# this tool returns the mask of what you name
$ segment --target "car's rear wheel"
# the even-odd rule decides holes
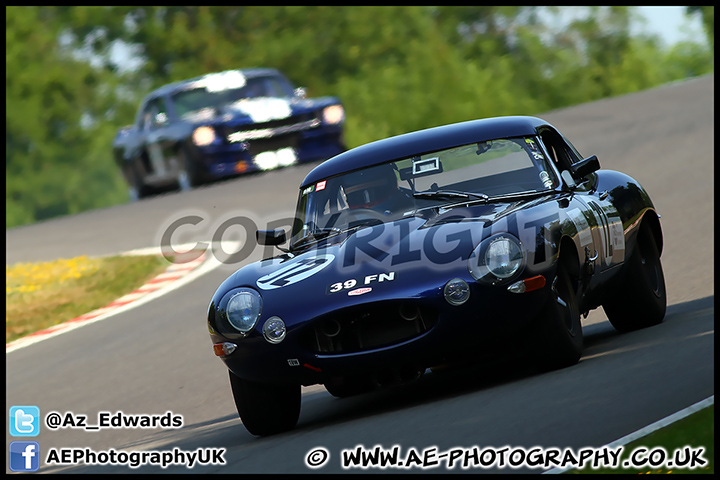
[[[243,424],[251,434],[259,436],[270,435],[290,430],[295,427],[299,417],[301,402],[301,385],[285,385],[250,382],[238,377],[230,371],[229,373],[232,390],[237,410]]]
[[[610,323],[619,331],[625,332],[656,325],[662,322],[666,309],[666,293],[664,275],[656,242],[649,229],[643,226],[638,234],[637,246],[629,261],[624,279],[602,305]]]
[[[533,327],[528,338],[531,343],[531,347],[536,365],[543,370],[549,370],[561,368],[576,364],[582,355],[583,347],[583,336],[581,318],[577,298],[577,284],[572,275],[570,266],[566,257],[559,260],[557,273],[551,285],[551,295]]]

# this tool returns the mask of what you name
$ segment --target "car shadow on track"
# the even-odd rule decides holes
[[[337,423],[356,420],[366,416],[381,414],[439,401],[457,396],[494,388],[546,373],[520,358],[506,358],[497,361],[436,371],[427,370],[419,380],[411,384],[395,386],[353,397],[338,399],[328,395],[321,397],[318,393],[316,399],[304,397],[303,408],[297,428],[317,428]],[[607,320],[583,327],[584,345],[584,355],[580,360],[580,364],[598,356],[607,355],[618,349],[643,348],[651,337],[660,336],[661,340],[653,340],[654,343],[676,338],[676,334],[670,333],[670,329],[683,328],[683,321],[693,317],[714,318],[714,296],[669,306],[663,323],[648,329],[620,334]],[[574,369],[570,367],[555,372]]]

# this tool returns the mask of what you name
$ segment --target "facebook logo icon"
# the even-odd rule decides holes
[[[12,406],[9,411],[9,423],[10,435],[16,437],[33,437],[39,435],[40,425],[40,409],[36,406]]]
[[[39,469],[40,459],[40,454],[39,443],[32,441],[15,441],[10,443],[9,450],[9,466],[11,471],[20,472],[27,472],[36,471]]]

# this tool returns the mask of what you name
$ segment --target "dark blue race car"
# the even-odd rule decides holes
[[[210,74],[164,86],[150,93],[140,105],[134,125],[120,129],[113,142],[114,158],[129,185],[131,199],[138,199],[165,187],[186,190],[211,180],[261,170],[267,170],[304,162],[324,160],[346,150],[343,137],[344,113],[342,104],[336,97],[306,98],[303,88],[296,89],[279,71],[272,69],[244,69]]]
[[[583,354],[582,314],[601,306],[617,330],[628,331],[661,323],[667,304],[661,257],[663,239],[659,216],[642,185],[623,173],[600,169],[597,156],[583,157],[553,126],[535,117],[499,117],[454,124],[388,138],[347,151],[315,167],[302,182],[288,246],[284,229],[257,231],[258,242],[279,247],[280,255],[242,267],[218,288],[209,306],[208,323],[215,352],[229,368],[231,387],[242,422],[253,435],[266,435],[293,428],[299,416],[302,385],[323,384],[332,395],[343,397],[388,384],[416,380],[428,368],[485,360],[483,354],[518,352],[543,370],[575,365]]]

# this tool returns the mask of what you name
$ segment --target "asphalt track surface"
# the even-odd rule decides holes
[[[603,168],[623,171],[644,184],[662,217],[665,245],[662,257],[668,292],[668,311],[662,325],[626,334],[617,334],[598,309],[584,321],[585,354],[577,366],[539,375],[499,369],[426,375],[415,385],[344,399],[333,398],[320,386],[305,388],[298,428],[288,433],[256,439],[244,429],[236,413],[224,364],[213,355],[205,321],[207,305],[217,285],[241,264],[223,265],[175,291],[132,310],[6,354],[6,413],[11,405],[37,405],[43,416],[51,411],[88,416],[87,424],[97,424],[98,412],[161,415],[169,411],[182,417],[181,429],[42,429],[37,437],[43,461],[49,450],[76,447],[102,451],[163,451],[223,448],[226,465],[186,467],[56,466],[41,464],[40,472],[87,473],[339,473],[342,449],[400,446],[403,452],[437,447],[438,453],[454,447],[600,447],[714,395],[714,75],[539,115],[561,130],[585,157],[596,153]],[[106,254],[159,245],[163,231],[173,222],[188,215],[198,215],[203,221],[177,230],[172,244],[209,240],[220,223],[237,216],[249,217],[263,229],[267,222],[292,215],[299,182],[314,165],[303,165],[227,181],[186,193],[172,193],[134,203],[48,221],[7,231],[7,263]],[[322,446],[331,454],[327,464],[313,471],[304,464],[307,453]],[[243,230],[231,231],[222,239],[243,241]],[[356,473],[405,472],[401,470],[353,470]],[[245,262],[261,258],[262,250],[259,246]],[[445,473],[444,463],[427,472]],[[7,444],[16,439],[6,434]]]

